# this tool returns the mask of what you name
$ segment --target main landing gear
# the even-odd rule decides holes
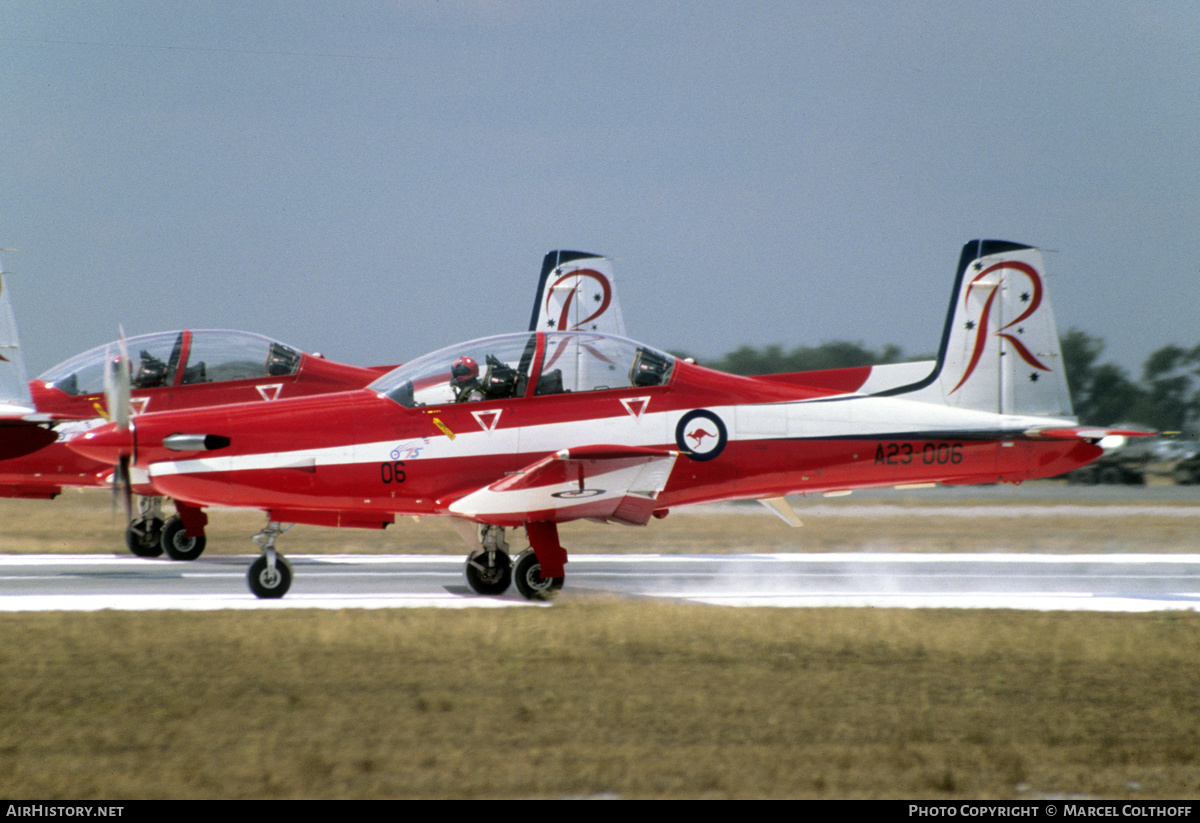
[[[558,541],[556,523],[527,523],[526,528],[532,547],[519,554],[515,563],[510,557],[502,526],[483,525],[478,527],[478,548],[469,554],[465,568],[465,574],[469,587],[478,594],[493,596],[503,594],[514,580],[521,595],[530,600],[550,600],[563,586],[565,573],[562,567],[566,560],[566,553]],[[543,576],[543,559],[551,575]]]
[[[162,548],[172,560],[190,561],[199,557],[203,552],[206,546],[206,539],[204,535],[190,536],[186,533],[186,529],[182,518],[177,514],[166,520],[162,527],[161,540]]]
[[[528,549],[519,555],[515,565],[514,578],[517,589],[526,599],[535,600],[551,600],[563,586],[565,576],[547,577],[542,577],[542,567],[533,549]]]
[[[483,595],[499,595],[507,591],[512,581],[513,562],[508,552],[508,545],[505,540],[503,527],[485,525],[479,527],[479,541],[481,548],[470,553],[465,566],[465,575],[469,586],[477,593]]]
[[[162,555],[161,535],[164,523],[162,508],[162,498],[157,496],[139,497],[138,503],[139,509],[138,516],[131,520],[126,529],[125,538],[127,547],[135,556],[151,558]]]
[[[159,557],[165,552],[171,560],[193,561],[202,554],[206,546],[206,539],[203,532],[208,518],[200,509],[176,503],[179,514],[164,519],[161,496],[145,496],[139,498],[139,513],[127,526],[125,537],[127,547],[135,555],[141,557]]]

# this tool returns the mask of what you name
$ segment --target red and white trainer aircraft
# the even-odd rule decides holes
[[[395,367],[391,366],[365,368],[332,361],[256,334],[229,330],[180,330],[139,336],[93,348],[54,367],[28,382],[10,298],[0,273],[0,462],[0,497],[53,499],[66,487],[103,487],[113,484],[114,467],[69,450],[65,441],[109,419],[105,372],[122,347],[136,354],[129,366],[130,414],[275,400],[360,389]],[[583,252],[555,250],[545,255],[530,327],[595,328],[624,335],[610,259]],[[138,510],[126,529],[126,544],[135,555],[151,557],[166,554],[173,560],[193,560],[204,552],[206,515],[186,501],[176,501],[177,514],[167,518],[163,511],[163,497],[144,472],[133,472],[131,490],[139,495]]]
[[[150,411],[190,409],[236,403],[259,403],[285,398],[344,391],[363,387],[394,367],[364,368],[328,360],[256,334],[229,330],[182,330],[138,336],[89,350],[48,370],[28,384],[37,419],[55,421],[49,430],[58,439],[35,451],[0,462],[0,496],[51,499],[66,486],[91,487],[113,484],[114,467],[71,451],[65,444],[70,438],[104,423],[110,417],[105,392],[106,371],[123,344],[136,354],[130,365],[130,411],[134,416]],[[205,547],[203,511],[176,500],[177,515],[164,517],[162,496],[143,472],[134,472],[129,489],[139,495],[138,511],[126,529],[126,545],[137,556],[159,556],[165,551],[171,559],[190,560],[200,556]],[[192,534],[185,534],[185,522],[192,524]]]
[[[249,588],[260,597],[280,597],[290,586],[293,572],[274,544],[290,523],[382,528],[399,514],[452,516],[472,538],[466,580],[480,594],[499,594],[513,581],[526,598],[543,598],[562,586],[567,555],[558,538],[557,523],[583,519],[640,526],[680,505],[759,498],[790,522],[798,522],[783,495],[873,487],[1012,482],[1064,473],[1098,458],[1101,438],[1123,432],[1079,427],[1073,418],[1057,335],[1037,249],[1009,242],[981,239],[963,249],[938,359],[929,373],[908,383],[896,379],[912,370],[868,368],[750,377],[722,374],[622,337],[587,331],[536,331],[486,338],[444,348],[399,367],[362,390],[292,400],[140,415],[127,425],[109,424],[73,438],[68,446],[100,461],[133,460],[162,492],[196,506],[227,505],[264,509],[268,525],[254,538],[264,552],[249,568]],[[523,526],[532,547],[511,560],[504,530]]]

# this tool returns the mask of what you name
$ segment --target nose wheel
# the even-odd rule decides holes
[[[271,520],[264,529],[251,539],[263,549],[263,555],[254,561],[248,569],[247,579],[250,590],[257,597],[267,599],[282,598],[290,588],[292,578],[292,569],[287,560],[275,550],[274,546],[277,539],[281,534],[291,528],[291,524],[282,524]]]
[[[267,599],[283,597],[291,586],[292,570],[287,560],[271,550],[254,561],[249,568],[247,576],[250,590],[257,597]]]

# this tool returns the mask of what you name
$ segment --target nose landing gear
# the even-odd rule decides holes
[[[263,555],[254,561],[249,568],[247,576],[249,588],[258,598],[282,598],[290,587],[292,579],[291,566],[284,557],[276,552],[274,545],[279,535],[291,528],[291,524],[281,524],[271,520],[264,529],[251,539],[263,549]]]

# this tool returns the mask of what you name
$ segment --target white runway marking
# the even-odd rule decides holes
[[[871,607],[878,608],[1010,609],[1040,611],[1147,612],[1174,610],[1200,610],[1200,592],[1187,594],[1188,599],[1139,600],[1126,598],[1046,593],[1016,596],[985,593],[969,593],[958,595],[897,595],[877,594],[866,596],[849,596],[835,593],[782,596],[739,594],[691,597],[685,599],[712,605],[740,607],[821,608]]]
[[[1185,505],[1174,506],[1166,505],[1151,506],[1111,504],[1105,505],[994,505],[922,506],[918,507],[889,505],[864,506],[858,505],[837,506],[825,504],[806,506],[802,503],[795,507],[799,514],[812,517],[871,518],[890,518],[910,516],[973,519],[981,517],[1016,518],[1085,516],[1091,518],[1127,518],[1132,516],[1200,519],[1200,507]]]
[[[1139,612],[1165,610],[1200,610],[1200,554],[920,554],[872,553],[689,555],[574,555],[569,562],[566,596],[574,591],[691,601],[718,606],[797,608],[848,607],[903,608],[953,608]],[[245,575],[251,556],[213,556],[186,563],[111,555],[0,555],[0,611],[183,610],[445,608],[497,608],[532,605],[512,589],[502,597],[475,596],[465,585],[462,556],[296,555],[289,557],[295,575],[292,590],[281,600],[258,600],[246,590]]]
[[[378,595],[349,595],[293,594],[278,600],[260,600],[245,593],[233,594],[204,594],[185,596],[147,594],[125,595],[20,595],[0,597],[0,612],[55,611],[148,611],[165,610],[188,611],[290,609],[474,608],[499,608],[529,605],[539,605],[520,600],[458,596],[449,593],[413,595],[382,594]]]

